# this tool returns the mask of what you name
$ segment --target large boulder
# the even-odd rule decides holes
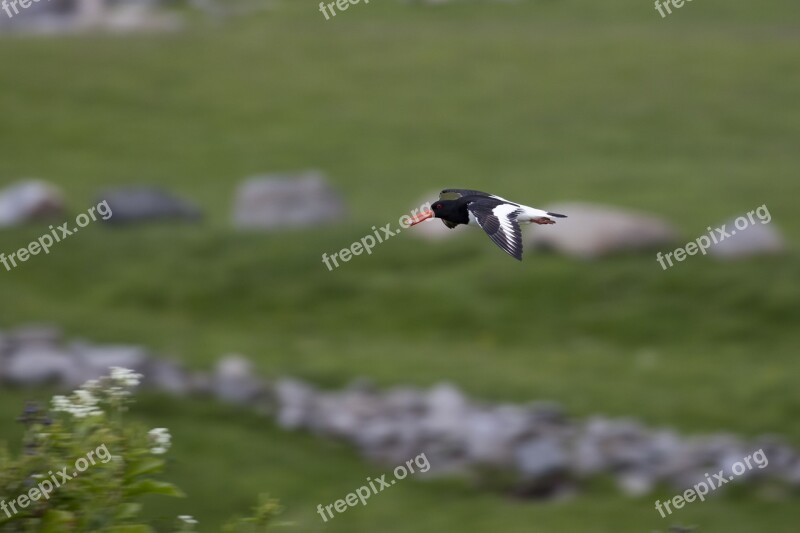
[[[12,9],[10,13],[14,16],[8,16],[7,12],[0,12],[0,33],[9,30],[22,30],[42,32],[53,31],[58,28],[76,12],[78,5],[77,0],[49,0],[45,2],[34,2],[16,15]]]
[[[42,219],[51,219],[63,217],[66,211],[65,202],[61,191],[53,185],[40,180],[26,180],[12,185],[0,190],[0,227],[14,226]]]
[[[569,218],[559,219],[555,225],[543,227],[535,227],[527,234],[526,241],[535,247],[553,250],[568,256],[584,259],[592,259],[615,254],[645,251],[667,247],[678,241],[679,233],[675,227],[661,218],[616,207],[577,202],[549,205],[544,210],[565,214]]]
[[[771,224],[766,224],[756,219],[754,224],[743,224],[744,217],[738,217],[727,221],[724,225],[726,233],[731,234],[709,248],[708,252],[711,256],[725,260],[732,260],[761,255],[772,255],[784,253],[787,249],[786,241],[777,227]],[[739,226],[735,225],[739,220]]]
[[[0,11],[0,32],[9,31],[43,34],[54,34],[71,33],[89,30],[106,30],[112,32],[164,30],[180,29],[182,19],[176,13],[164,13],[156,8],[166,0],[33,0],[22,10],[12,16]]]
[[[98,203],[107,202],[112,214],[105,222],[114,224],[129,224],[156,221],[199,221],[202,217],[202,212],[198,206],[159,187],[151,186],[130,186],[126,187],[109,189],[101,192],[98,199]]]
[[[290,227],[304,227],[341,221],[345,215],[345,208],[341,196],[326,180],[322,174],[315,172],[307,172],[295,175],[270,175],[254,177],[247,180],[237,190],[234,209],[233,220],[235,227],[249,229],[274,229]]]

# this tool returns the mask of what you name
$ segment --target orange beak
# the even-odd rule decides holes
[[[410,227],[420,223],[430,218],[434,218],[434,212],[430,210],[427,210],[411,218],[411,222],[408,227]]]

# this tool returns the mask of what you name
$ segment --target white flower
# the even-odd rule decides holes
[[[102,411],[98,407],[99,400],[90,391],[82,389],[77,389],[74,394],[78,401],[77,405],[73,403],[73,410],[72,414],[77,417],[82,418],[88,416],[102,415]]]
[[[62,396],[54,396],[52,400],[52,407],[55,412],[65,412],[77,418],[83,418],[89,416],[103,415],[103,411],[99,409],[98,404],[99,400],[89,391],[80,389],[74,392],[73,398]]]
[[[69,412],[72,408],[72,403],[68,398],[64,396],[59,395],[52,398],[52,409],[57,412]]]
[[[150,439],[156,445],[149,451],[156,455],[161,455],[167,452],[171,445],[171,436],[167,428],[155,428],[149,431],[148,435]]]
[[[130,396],[131,394],[129,390],[125,388],[118,386],[113,386],[108,389],[108,393],[114,398],[121,399]]]
[[[185,524],[191,525],[195,525],[199,522],[191,516],[189,515],[181,515],[177,518]]]
[[[79,389],[75,391],[75,394],[83,406],[88,407],[95,407],[98,403],[98,399],[91,393],[93,392],[83,389]]]
[[[111,379],[120,383],[125,387],[132,388],[139,385],[143,376],[143,375],[126,368],[118,367],[111,367]]]

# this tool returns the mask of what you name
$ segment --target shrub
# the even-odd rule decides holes
[[[142,376],[126,369],[113,367],[110,376],[88,382],[70,395],[53,397],[49,410],[28,404],[19,420],[26,426],[21,453],[15,458],[4,446],[0,446],[0,532],[25,532],[60,533],[83,531],[97,531],[109,533],[145,533],[155,531],[152,526],[143,522],[141,496],[160,495],[168,497],[185,497],[184,493],[176,486],[160,479],[171,443],[171,436],[166,428],[148,429],[125,416],[133,400],[132,392],[138,385]],[[239,518],[225,527],[226,533],[242,533],[266,531],[280,511],[277,501],[264,497],[251,518]],[[197,521],[189,515],[177,516],[174,532],[194,532]]]

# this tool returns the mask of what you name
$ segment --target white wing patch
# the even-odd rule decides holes
[[[493,205],[480,201],[476,201],[468,205],[471,221],[475,221],[483,229],[496,245],[518,260],[522,259],[522,250],[521,231],[516,219],[521,211],[518,205],[504,203]]]
[[[516,221],[512,216],[518,211],[519,207],[518,205],[504,203],[497,206],[492,210],[493,214],[497,217],[500,223],[501,230],[505,235],[506,240],[512,248],[517,251],[521,251],[521,243],[516,240],[515,235],[520,231]]]

